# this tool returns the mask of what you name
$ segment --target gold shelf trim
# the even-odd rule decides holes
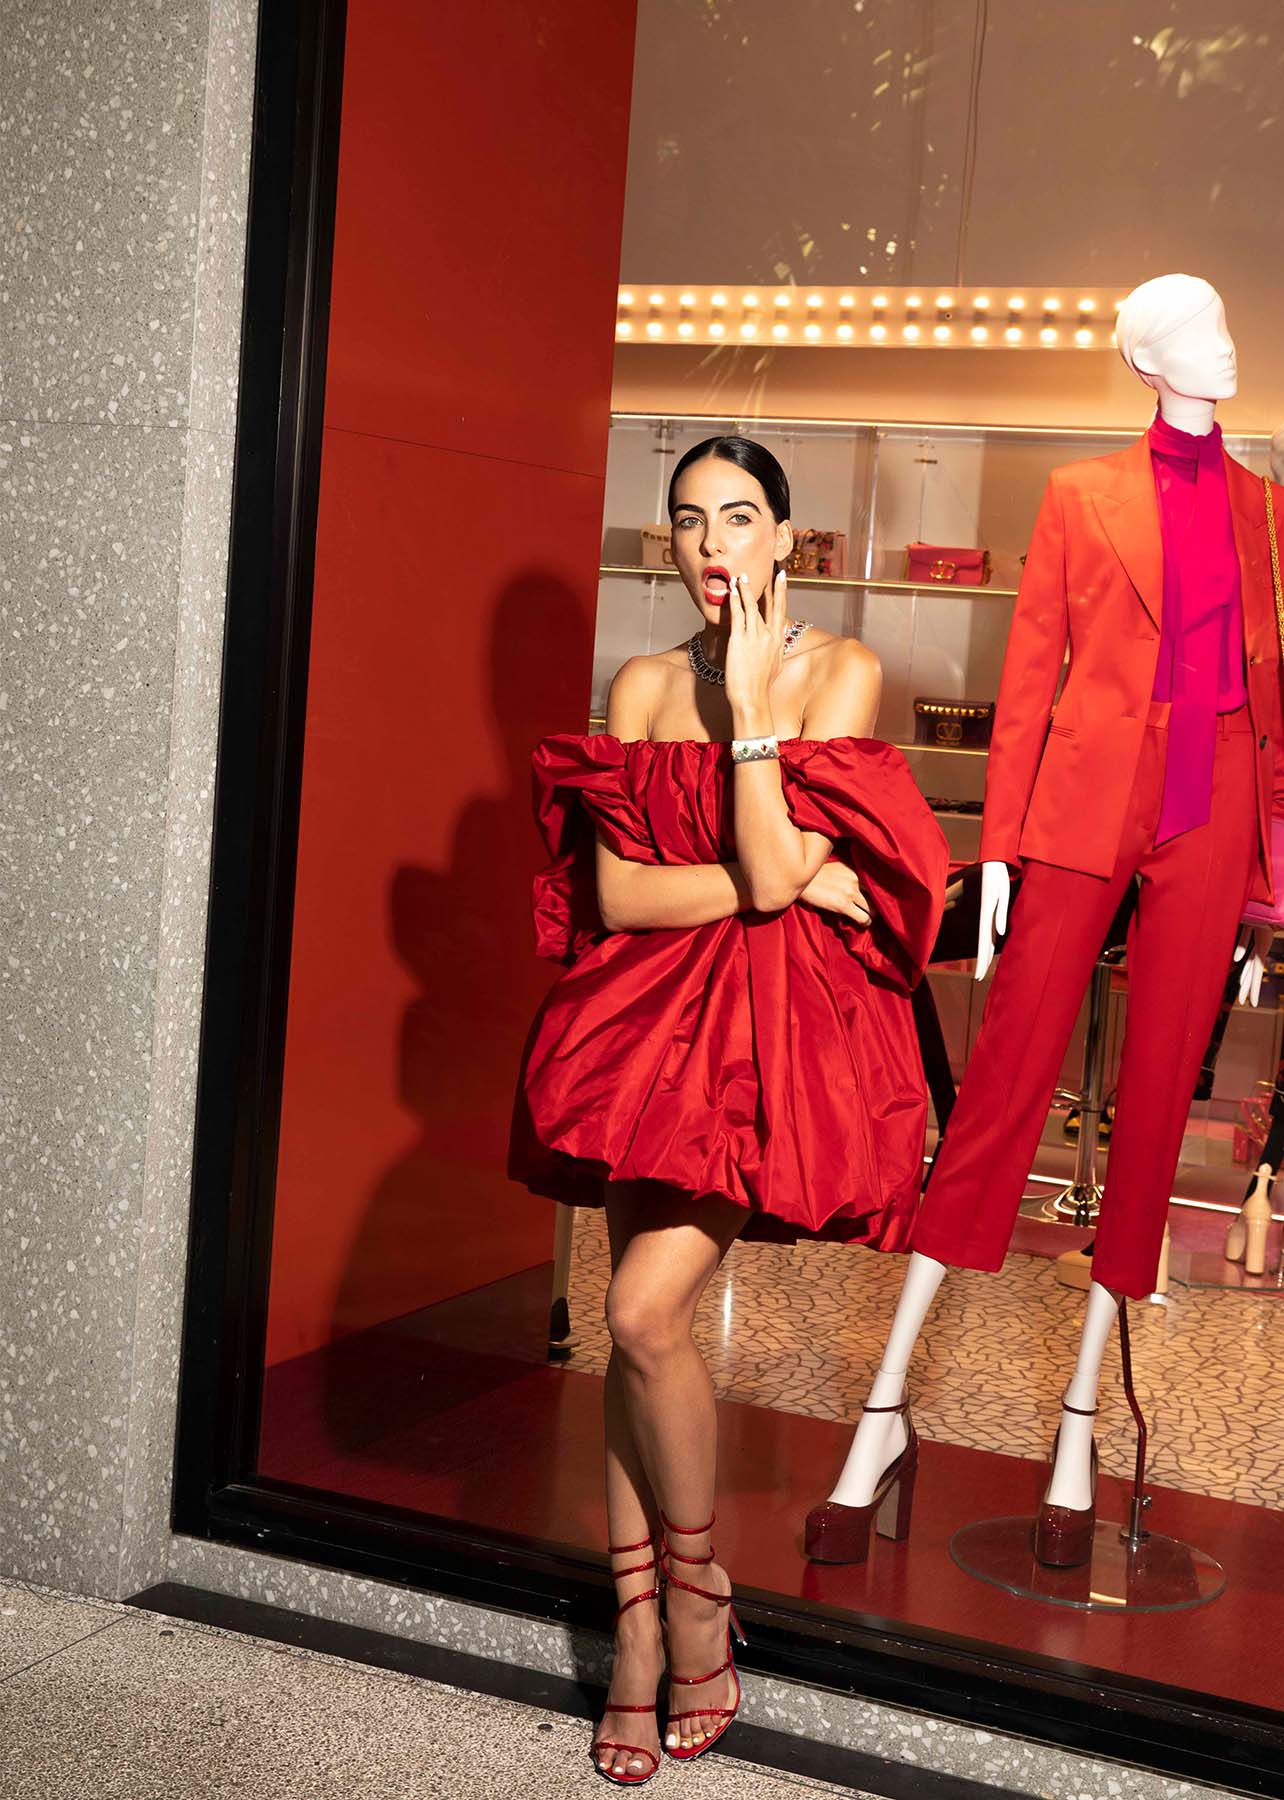
[[[847,578],[792,575],[787,578],[790,586],[798,586],[976,597],[1016,598],[1017,589],[991,585],[975,586],[942,582],[915,583],[897,579]],[[680,579],[676,570],[632,565],[599,565],[599,577],[620,576],[675,580]]]

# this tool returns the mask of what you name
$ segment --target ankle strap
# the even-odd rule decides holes
[[[861,1412],[866,1413],[903,1413],[909,1408],[909,1401],[907,1397],[896,1405],[888,1406],[876,1406],[862,1405]]]
[[[649,1536],[640,1541],[624,1546],[608,1544],[607,1549],[609,1555],[626,1554],[645,1548],[651,1548],[653,1540]]]
[[[661,1509],[660,1516],[662,1524],[666,1531],[681,1535],[700,1535],[711,1530],[716,1521],[716,1512],[707,1524],[700,1527],[690,1528],[679,1527],[673,1523]]]
[[[1063,1399],[1061,1403],[1062,1410],[1078,1416],[1089,1417],[1095,1417],[1098,1410],[1095,1406],[1089,1410],[1076,1407],[1067,1402]]]

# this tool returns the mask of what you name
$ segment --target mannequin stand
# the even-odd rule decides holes
[[[1092,971],[1084,1046],[1081,1092],[1057,1088],[1053,1098],[1079,1108],[1080,1118],[1073,1180],[1043,1204],[1043,1216],[1083,1227],[1091,1226],[1098,1216],[1103,1189],[1096,1174],[1100,1123],[1103,1111],[1108,1009],[1111,971],[1124,954],[1123,947],[1104,947]]]
[[[1086,1562],[1071,1568],[1050,1568],[1038,1562],[1032,1552],[1034,1517],[1020,1516],[980,1522],[955,1532],[950,1545],[952,1560],[965,1572],[1018,1596],[1082,1610],[1149,1611],[1188,1609],[1214,1600],[1225,1587],[1225,1575],[1220,1563],[1179,1540],[1146,1531],[1142,1521],[1152,1502],[1144,1487],[1148,1431],[1133,1385],[1127,1301],[1120,1301],[1119,1328],[1124,1392],[1137,1427],[1137,1448],[1128,1523],[1097,1519],[1091,1554]]]

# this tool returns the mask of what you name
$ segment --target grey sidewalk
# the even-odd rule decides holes
[[[607,1793],[586,1757],[589,1733],[584,1723],[530,1707],[138,1610],[0,1582],[0,1792],[6,1800],[205,1800],[229,1795],[274,1800],[560,1800]],[[684,1800],[801,1800],[842,1790],[715,1755],[683,1768],[665,1764],[648,1792],[681,1794]]]

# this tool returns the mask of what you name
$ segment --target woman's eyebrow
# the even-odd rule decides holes
[[[756,513],[761,510],[753,500],[740,500],[723,504],[718,511],[736,510],[746,507],[752,508]],[[679,502],[674,507],[675,512],[684,511],[690,511],[705,516],[703,508],[693,503]]]

